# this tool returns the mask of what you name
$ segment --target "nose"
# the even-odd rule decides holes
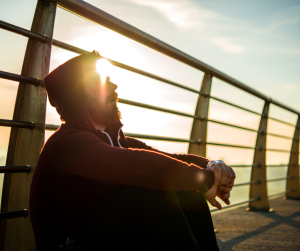
[[[109,82],[109,86],[114,92],[118,87],[118,86],[110,81]]]

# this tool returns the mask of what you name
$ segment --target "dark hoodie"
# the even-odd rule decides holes
[[[90,118],[85,100],[82,79],[82,64],[88,61],[96,61],[98,57],[92,54],[83,54],[70,60],[53,71],[45,78],[46,89],[49,97],[50,104],[55,106],[63,121],[67,121],[48,140],[42,150],[33,178],[30,195],[30,215],[36,240],[37,251],[55,250],[60,243],[64,243],[68,235],[75,235],[87,226],[91,218],[103,201],[112,190],[116,184],[129,185],[164,191],[198,190],[206,191],[211,187],[214,181],[214,173],[205,169],[208,160],[200,156],[170,154],[158,151],[135,139],[126,137],[121,130],[122,124],[118,123],[108,126],[104,131],[96,130]],[[195,179],[198,175],[202,177],[201,181]]]

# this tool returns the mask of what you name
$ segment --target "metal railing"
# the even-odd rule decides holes
[[[34,249],[34,243],[27,243],[22,246],[19,242],[33,236],[27,210],[22,208],[28,208],[29,189],[33,173],[44,139],[44,130],[54,131],[58,129],[59,125],[45,124],[46,96],[43,78],[49,71],[51,47],[54,46],[77,53],[83,53],[87,51],[69,44],[53,39],[53,32],[55,16],[57,6],[86,19],[110,29],[163,54],[203,72],[204,76],[200,90],[196,90],[173,81],[119,62],[106,58],[112,65],[126,70],[196,94],[198,98],[194,115],[178,111],[120,98],[119,102],[128,105],[194,119],[190,139],[129,133],[124,133],[128,136],[145,139],[189,143],[189,153],[206,156],[207,145],[215,146],[254,150],[254,159],[252,164],[242,165],[231,165],[235,168],[251,168],[251,181],[235,184],[235,187],[250,185],[250,192],[249,199],[226,206],[226,208],[248,203],[251,210],[269,210],[268,197],[284,194],[289,198],[300,197],[299,180],[299,148],[300,112],[268,97],[256,90],[191,56],[132,26],[113,16],[81,0],[45,0],[38,1],[31,31],[0,20],[0,28],[22,35],[29,38],[21,74],[16,74],[0,71],[0,78],[20,82],[16,102],[13,119],[9,120],[0,119],[0,126],[12,127],[11,131],[6,166],[0,166],[0,172],[5,173],[0,218],[4,219],[15,218],[13,226],[7,228],[8,221],[1,221],[0,249],[5,246],[6,250],[14,250],[18,242],[17,250],[25,250]],[[254,96],[264,100],[265,104],[262,113],[258,112],[211,95],[211,83],[213,78],[219,79]],[[209,118],[208,113],[210,99],[261,117],[259,128],[255,129],[216,120]],[[216,124],[255,133],[257,137],[255,146],[238,145],[207,141],[207,131],[209,123]],[[298,115],[297,125],[269,116],[270,103]],[[269,119],[296,128],[293,137],[267,132],[267,125]],[[290,154],[289,163],[277,165],[266,165],[266,151],[285,152]],[[291,150],[266,148],[266,135],[285,139],[292,140]],[[266,167],[288,167],[287,176],[266,180]],[[286,191],[274,194],[267,194],[267,182],[274,182],[287,180]],[[18,236],[17,232],[24,237],[15,237],[12,242],[10,236]],[[10,196],[18,190],[19,195],[14,197]],[[43,57],[43,64],[39,63]]]

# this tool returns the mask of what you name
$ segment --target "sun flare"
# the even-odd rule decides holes
[[[107,59],[101,58],[103,59],[98,60],[96,64],[96,69],[98,73],[99,73],[101,78],[101,82],[104,83],[108,75],[109,77],[111,74],[112,69],[112,65],[110,63]]]

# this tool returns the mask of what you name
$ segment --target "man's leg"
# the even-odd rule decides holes
[[[183,211],[177,200],[177,196],[175,192],[163,192],[142,188],[126,186],[117,186],[100,207],[98,211],[93,218],[86,232],[86,239],[84,242],[87,250],[114,250],[128,248],[132,250],[144,250],[147,245],[147,250],[201,250],[198,245]],[[209,248],[206,250],[214,250]]]
[[[183,192],[177,192],[177,198],[184,213],[188,221],[189,225],[198,244],[203,250],[208,250],[215,251],[219,250],[214,231],[214,228],[212,220],[210,211],[205,198],[203,194],[198,192],[194,190],[195,191]]]
[[[147,238],[147,246],[146,250],[163,250],[161,251],[170,250],[202,250],[198,245],[185,216],[177,199],[176,192],[165,192],[148,189],[144,189],[143,196],[141,200],[141,207],[140,216],[141,226]]]
[[[103,251],[110,250],[142,250],[146,243],[144,234],[141,230],[139,218],[140,200],[142,193],[141,189],[129,186],[117,185],[114,189],[104,201],[90,221],[89,225],[83,234],[83,238],[81,241],[82,250],[87,251],[95,251],[99,250]]]

